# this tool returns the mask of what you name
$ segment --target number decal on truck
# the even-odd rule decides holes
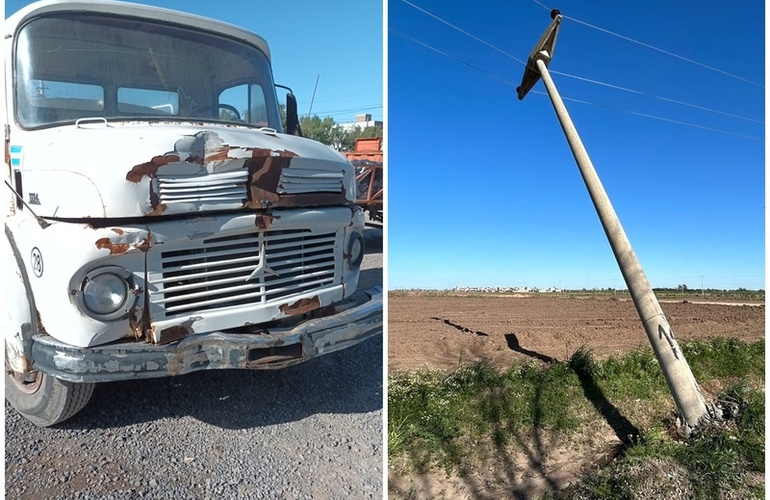
[[[38,277],[41,277],[43,273],[43,262],[42,255],[40,251],[37,247],[33,247],[31,254],[31,265],[33,273]]]

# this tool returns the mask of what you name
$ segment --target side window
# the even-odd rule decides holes
[[[142,116],[151,115],[177,115],[179,110],[179,95],[175,92],[123,87],[118,89],[117,96],[117,106],[120,113],[134,114]]]
[[[250,121],[254,124],[260,126],[269,126],[269,122],[267,114],[267,108],[265,100],[265,95],[261,85],[252,85],[250,95],[251,100],[250,109]]]
[[[252,84],[243,84],[224,90],[219,97],[219,118],[223,120],[236,121],[243,121],[258,126],[268,126],[269,122],[267,114],[267,109],[264,91],[260,85]]]

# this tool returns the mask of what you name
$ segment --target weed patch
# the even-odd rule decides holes
[[[599,469],[584,475],[582,479],[565,490],[548,492],[545,498],[760,498],[764,493],[764,341],[748,344],[727,338],[705,342],[684,342],[681,347],[699,382],[723,387],[717,399],[733,417],[726,422],[707,427],[686,441],[679,440],[670,430],[675,407],[653,352],[642,350],[598,361],[584,348],[574,353],[567,362],[538,363],[531,362],[499,372],[484,361],[449,373],[427,368],[390,377],[388,389],[388,450],[392,473],[405,474],[443,468],[447,474],[466,475],[491,455],[503,458],[496,463],[510,463],[514,447],[530,453],[529,461],[538,465],[540,474],[547,474],[545,451],[542,456],[531,455],[544,435],[566,442],[586,441],[586,433],[597,432],[597,422],[614,433],[624,447],[620,457]]]

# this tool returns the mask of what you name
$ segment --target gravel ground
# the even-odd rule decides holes
[[[5,415],[5,497],[9,499],[158,499],[285,498],[289,499],[348,498],[383,498],[382,388],[382,337],[376,337],[349,349],[282,370],[270,371],[225,371],[199,372],[173,378],[98,384],[90,402],[82,412],[55,428],[40,429],[23,419],[6,402]],[[382,283],[382,231],[366,229],[367,253],[361,279],[362,288]]]

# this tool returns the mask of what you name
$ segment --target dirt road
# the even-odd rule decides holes
[[[388,332],[388,367],[390,372],[413,369],[426,364],[450,370],[460,364],[486,359],[501,367],[531,359],[565,359],[585,344],[596,356],[601,357],[650,345],[635,309],[630,299],[569,297],[557,294],[492,296],[395,292],[389,295]],[[734,305],[680,301],[660,303],[678,340],[733,337],[752,342],[764,337],[764,305]]]

